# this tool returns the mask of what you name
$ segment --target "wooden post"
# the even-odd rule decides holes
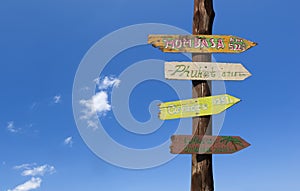
[[[212,164],[212,155],[206,155],[192,154],[192,168],[191,187],[191,191],[213,191],[214,189],[213,173]],[[196,35],[201,34],[205,34],[209,35],[212,34],[212,28],[215,14],[213,8],[213,0],[194,0],[194,6],[193,29],[193,34]],[[212,135],[212,125],[211,116],[205,116],[203,117],[193,117],[193,134],[198,135]],[[197,81],[195,80],[191,82],[193,83],[192,92],[193,98],[210,96],[211,92],[210,88],[212,83],[209,81]],[[211,54],[193,54],[192,57],[193,62],[211,62]]]

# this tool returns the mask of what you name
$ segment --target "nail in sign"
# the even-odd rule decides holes
[[[240,101],[241,100],[237,98],[227,94],[226,94],[221,95],[196,98],[192,99],[175,101],[163,103],[162,102],[159,106],[160,111],[159,116],[160,119],[163,120],[192,117],[201,116],[212,115],[220,113],[224,111],[228,108],[232,106]]]
[[[195,136],[189,135],[175,135],[171,137],[172,143],[170,147],[171,153],[174,154],[231,154],[239,151],[251,145],[240,137],[236,136],[207,136],[193,135]]]
[[[257,45],[257,44],[248,40],[238,37],[234,36],[216,35],[148,35],[148,43],[154,45],[152,46],[157,47],[164,52],[179,52],[202,53],[240,53],[245,51],[252,47]]]
[[[243,80],[251,76],[248,70],[244,68],[241,64],[237,63],[237,64],[222,63],[202,62],[165,62],[165,79],[186,80]]]

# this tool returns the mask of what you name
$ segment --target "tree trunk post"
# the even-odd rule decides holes
[[[212,162],[212,155],[208,155],[192,154],[192,164],[191,187],[191,191],[213,191],[214,189],[213,173]],[[193,28],[193,34],[196,35],[200,34],[204,35],[204,34],[208,35],[212,34],[212,28],[215,14],[213,8],[213,0],[194,0],[194,5]],[[206,116],[202,117],[194,117],[192,125],[193,127],[193,135],[212,135],[212,125],[211,116]],[[192,80],[192,94],[193,98],[211,96],[211,91],[210,89],[211,85],[211,81],[206,81]],[[211,54],[198,54],[192,54],[192,62],[211,62]]]

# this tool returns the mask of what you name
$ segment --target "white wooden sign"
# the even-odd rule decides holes
[[[244,68],[242,64],[236,63],[235,64],[231,63],[223,63],[203,62],[165,62],[165,79],[188,80],[243,80],[252,75],[248,70]]]

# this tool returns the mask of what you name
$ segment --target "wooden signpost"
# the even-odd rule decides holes
[[[225,110],[241,100],[227,94],[215,96],[211,96],[211,80],[243,80],[251,75],[241,64],[211,63],[211,53],[241,53],[258,44],[236,36],[212,35],[212,30],[215,14],[213,8],[213,0],[194,0],[193,35],[167,35],[153,34],[148,36],[148,43],[158,48],[164,52],[172,52],[176,53],[183,52],[187,52],[192,53],[192,62],[169,62],[165,63],[165,76],[167,79],[186,80],[192,80],[192,95],[193,99],[169,102],[160,104],[159,107],[160,111],[159,118],[163,120],[189,117],[193,117],[192,129],[193,135],[176,135],[172,136],[171,154],[192,154],[191,187],[191,191],[214,191],[214,186],[212,160],[212,154],[218,154],[233,153],[241,150],[251,145],[238,136],[212,136],[212,122],[211,115],[217,114]]]
[[[215,63],[207,62],[165,62],[165,79],[188,80],[243,80],[252,75],[246,69],[240,64]]]
[[[148,43],[154,45],[152,46],[157,47],[164,52],[180,52],[201,53],[241,53],[254,46],[256,46],[256,43],[250,41],[239,37],[234,36],[216,35],[148,35]]]
[[[216,114],[220,113],[224,111],[228,108],[232,106],[240,101],[241,100],[237,98],[226,94],[222,95],[214,96],[198,98],[170,102],[162,103],[159,106],[160,111],[159,116],[159,118],[163,120],[172,119],[192,117],[200,116],[204,116]]]
[[[237,136],[200,136],[194,135],[196,136],[188,135],[175,135],[171,137],[172,143],[170,147],[172,155],[173,154],[231,154],[239,151],[251,145],[241,138]]]

